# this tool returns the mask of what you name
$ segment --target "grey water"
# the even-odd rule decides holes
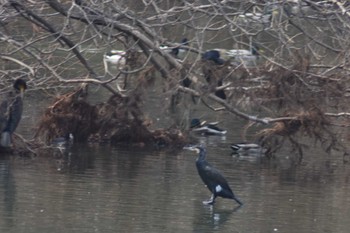
[[[12,156],[0,158],[0,232],[15,233],[24,232],[28,233],[89,232],[309,232],[348,232],[350,211],[349,166],[334,158],[330,159],[325,158],[316,163],[306,159],[300,166],[294,166],[286,162],[258,158],[245,158],[232,155],[229,147],[231,139],[217,137],[203,138],[198,139],[207,145],[209,162],[223,172],[235,193],[245,204],[239,209],[234,201],[219,198],[213,207],[203,205],[202,201],[210,197],[210,193],[202,183],[195,168],[196,155],[187,150],[158,150],[133,147],[115,147],[95,144],[75,145],[67,149],[61,156],[25,158]]]
[[[288,147],[278,153],[275,159],[253,156],[242,156],[232,155],[230,145],[241,140],[241,133],[245,123],[226,113],[211,114],[206,108],[198,107],[191,110],[191,116],[202,117],[209,121],[220,120],[220,126],[228,130],[227,136],[197,137],[198,142],[206,146],[208,151],[207,160],[224,174],[235,193],[245,204],[239,209],[233,200],[218,198],[214,206],[204,206],[201,202],[210,198],[210,193],[199,178],[195,165],[196,155],[189,151],[180,149],[148,149],[136,146],[113,146],[109,144],[75,144],[62,151],[57,150],[45,156],[28,157],[10,156],[0,156],[0,232],[17,233],[106,232],[217,232],[280,232],[291,233],[330,232],[345,233],[349,232],[350,200],[350,165],[344,162],[341,156],[334,153],[326,154],[312,141],[303,143],[311,146],[305,151],[302,163],[296,166]],[[25,100],[25,111],[18,132],[26,138],[33,136],[33,132],[47,101],[29,93]],[[163,124],[171,120],[160,109],[159,98],[151,98],[146,107],[149,112],[158,112],[153,118],[154,124]]]

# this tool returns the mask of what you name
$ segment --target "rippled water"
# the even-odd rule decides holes
[[[131,147],[113,147],[107,144],[91,144],[75,145],[67,150],[61,155],[57,153],[45,157],[39,156],[33,158],[9,157],[0,157],[0,232],[18,233],[107,232],[228,232],[285,232],[289,233],[332,232],[347,233],[350,227],[349,164],[344,164],[340,155],[326,155],[316,147],[305,151],[302,165],[294,166],[287,148],[278,155],[276,160],[231,155],[230,143],[240,141],[240,133],[244,124],[228,114],[209,115],[206,109],[192,111],[193,115],[203,116],[208,120],[221,120],[221,126],[229,130],[228,135],[224,137],[199,137],[199,142],[207,146],[209,162],[223,172],[235,193],[245,204],[238,210],[235,201],[219,198],[214,207],[203,206],[202,201],[210,198],[210,193],[202,183],[196,171],[195,162],[196,156],[189,151],[183,150],[155,150]],[[29,106],[24,115],[18,131],[29,139],[36,122],[40,112]],[[156,117],[165,122],[170,119],[161,119],[162,113]],[[32,100],[29,104],[38,103]]]
[[[306,164],[296,167],[259,159],[247,160],[231,156],[228,143],[217,138],[208,145],[208,160],[225,174],[237,196],[246,204],[237,210],[237,205],[232,200],[218,199],[214,207],[203,206],[202,201],[210,197],[209,191],[205,188],[200,180],[195,167],[195,155],[188,151],[160,151],[130,148],[113,148],[109,146],[84,145],[71,147],[62,158],[47,158],[37,157],[32,159],[15,157],[0,158],[0,232],[53,233],[62,232],[218,232],[348,232],[350,225],[348,219],[350,215],[349,178],[348,166],[336,161],[331,162],[324,160],[324,166],[313,167]]]

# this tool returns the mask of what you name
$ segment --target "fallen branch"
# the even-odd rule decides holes
[[[350,113],[346,112],[341,112],[339,113],[323,113],[327,116],[334,117],[350,117]]]

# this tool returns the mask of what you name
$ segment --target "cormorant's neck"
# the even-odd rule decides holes
[[[206,157],[206,150],[205,149],[201,149],[199,153],[199,155],[197,159],[197,161],[204,161]]]

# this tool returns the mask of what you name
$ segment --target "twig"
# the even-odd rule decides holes
[[[7,60],[13,61],[14,62],[18,64],[27,68],[34,77],[35,74],[33,68],[19,60],[12,57],[0,55],[0,58]]]
[[[341,112],[339,113],[324,113],[324,115],[332,117],[350,117],[350,113],[346,112]]]

